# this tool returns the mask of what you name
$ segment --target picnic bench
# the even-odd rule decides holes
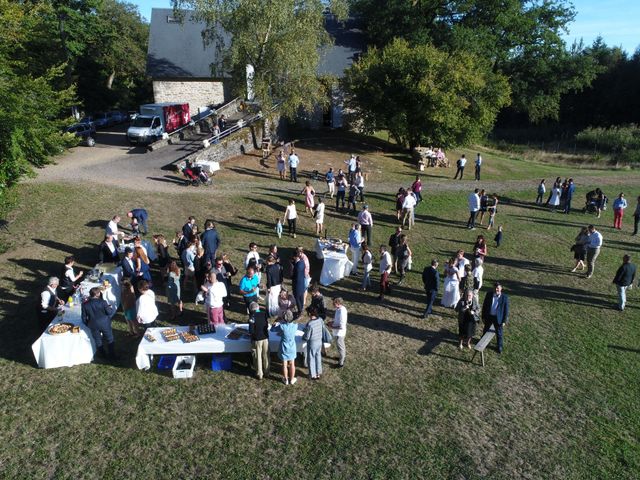
[[[480,352],[481,354],[482,364],[483,368],[485,366],[484,351],[490,342],[494,337],[496,333],[494,326],[491,326],[489,330],[484,334],[480,340],[474,347],[474,352],[473,356],[471,360],[472,364],[477,353]]]

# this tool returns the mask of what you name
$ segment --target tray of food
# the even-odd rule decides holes
[[[197,335],[187,332],[181,332],[180,335],[181,340],[185,343],[191,343],[199,340],[199,338]]]
[[[250,334],[247,329],[240,328],[236,328],[226,335],[226,339],[227,338],[231,340],[238,340],[242,338],[250,338]]]
[[[61,322],[50,327],[48,332],[52,335],[56,335],[66,333],[70,331],[74,328],[74,325],[70,323],[65,322]],[[79,327],[78,330],[79,332]]]
[[[215,333],[216,331],[215,326],[212,324],[202,324],[197,326],[197,330],[200,335],[209,334]]]
[[[174,341],[179,339],[179,336],[175,328],[168,328],[170,329],[165,329],[161,331],[161,334],[163,338],[166,342]]]
[[[156,338],[150,333],[145,333],[144,336],[144,338],[148,341],[152,343],[156,341]]]

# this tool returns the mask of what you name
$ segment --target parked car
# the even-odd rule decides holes
[[[107,112],[107,117],[109,121],[109,125],[115,125],[120,124],[128,120],[128,116],[125,112],[117,111],[109,111],[111,112]]]
[[[65,129],[66,132],[74,134],[82,139],[81,144],[91,147],[95,146],[95,139],[96,131],[95,126],[91,123],[78,123],[72,125]]]
[[[81,119],[79,123],[92,123],[97,128],[101,128],[109,126],[107,115],[104,113],[100,113],[90,116],[86,116]]]

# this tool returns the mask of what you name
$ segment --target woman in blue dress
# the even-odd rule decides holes
[[[298,329],[298,324],[293,322],[293,313],[289,310],[285,312],[285,314],[281,326],[281,341],[278,354],[283,363],[283,382],[287,385],[293,385],[298,381],[295,377],[295,361],[297,353],[295,337]]]
[[[136,246],[135,251],[136,271],[138,275],[138,280],[143,279],[148,281],[150,286],[152,286],[152,281],[151,274],[148,257],[143,247],[141,246]]]

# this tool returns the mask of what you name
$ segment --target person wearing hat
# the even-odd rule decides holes
[[[372,245],[372,231],[373,221],[371,213],[369,212],[368,205],[365,204],[362,209],[358,216],[358,221],[361,227],[361,234],[366,236],[366,241],[367,245]]]
[[[123,273],[123,278],[128,279],[134,284],[137,278],[136,271],[136,267],[133,260],[133,251],[130,247],[126,247],[124,252],[124,256],[120,263]]]
[[[251,337],[251,347],[253,362],[253,368],[258,379],[261,381],[264,375],[268,375],[270,367],[269,358],[269,324],[267,318],[266,312],[262,311],[257,302],[251,302],[249,306],[250,317],[249,318],[249,330]]]

